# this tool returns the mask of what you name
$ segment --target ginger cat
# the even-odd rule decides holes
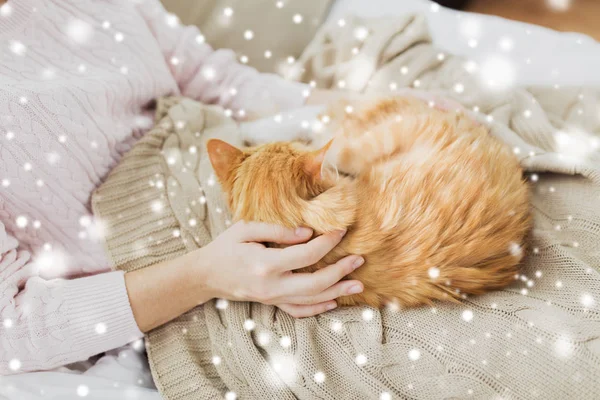
[[[461,113],[432,109],[420,100],[407,98],[386,98],[357,104],[352,113],[344,112],[345,104],[341,103],[329,110],[332,119],[329,127],[334,139],[318,150],[312,151],[301,144],[279,142],[241,150],[215,138],[207,143],[209,157],[226,196],[235,220],[254,220],[292,227],[309,226],[318,234],[338,229],[348,229],[343,241],[320,262],[303,270],[312,272],[351,254],[363,255],[365,264],[348,276],[364,283],[363,293],[336,299],[339,305],[366,304],[373,307],[381,307],[391,302],[403,307],[427,304],[435,300],[457,300],[464,294],[479,294],[504,287],[514,281],[522,253],[523,241],[529,227],[528,192],[518,161],[507,147],[488,134],[486,129]],[[338,176],[323,164],[326,156],[343,176]]]

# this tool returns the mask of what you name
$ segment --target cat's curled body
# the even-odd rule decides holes
[[[319,233],[340,229],[348,230],[342,242],[320,262],[306,269],[313,271],[351,254],[363,255],[365,264],[348,276],[364,283],[363,293],[337,299],[340,305],[366,304],[378,308],[389,302],[405,307],[429,303],[433,300],[456,300],[463,294],[479,294],[504,287],[514,281],[521,255],[524,238],[529,228],[528,195],[519,164],[510,149],[489,135],[486,129],[461,113],[432,109],[420,100],[408,98],[387,98],[355,105],[353,113],[346,113],[344,103],[330,108],[331,122],[328,126],[334,140],[315,152],[293,143],[272,143],[244,150],[237,149],[222,141],[212,140],[207,144],[210,158],[236,220],[252,220],[279,224],[290,227],[307,226]],[[337,176],[322,165],[325,157],[343,174]]]

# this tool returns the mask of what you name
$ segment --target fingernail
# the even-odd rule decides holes
[[[353,263],[353,268],[355,269],[363,265],[364,261],[365,261],[364,258],[360,257],[358,257]]]
[[[341,237],[344,237],[345,233],[346,235],[347,230],[342,230],[338,231],[338,232]]]
[[[295,229],[295,235],[297,236],[301,236],[303,237],[308,235],[312,233],[312,231],[310,228],[300,227]]]
[[[326,306],[327,311],[328,310],[332,310],[336,308],[337,306],[337,304],[335,303],[331,303]]]
[[[361,287],[362,286],[357,284],[350,287],[347,292],[349,294],[355,294],[359,293],[363,291],[363,288]]]

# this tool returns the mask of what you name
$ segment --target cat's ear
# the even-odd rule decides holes
[[[206,143],[208,155],[216,175],[219,180],[222,184],[226,182],[234,168],[237,167],[244,157],[243,151],[219,139],[211,139]]]
[[[315,151],[309,153],[305,158],[303,167],[305,172],[310,176],[316,179],[320,177],[323,161],[324,163],[326,153],[330,147],[334,139],[331,139],[326,145],[319,149]]]

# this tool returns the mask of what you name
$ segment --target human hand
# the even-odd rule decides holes
[[[290,229],[274,225],[252,222],[238,222],[220,235],[208,245],[198,250],[197,258],[205,288],[212,298],[221,298],[237,301],[253,301],[277,306],[296,318],[312,316],[333,309],[337,306],[335,299],[340,296],[363,292],[363,283],[356,280],[340,280],[364,263],[361,256],[348,256],[331,265],[312,273],[294,273],[293,271],[316,263],[337,245],[341,241],[344,232],[335,232],[319,236],[307,242],[313,231],[307,228]],[[291,245],[283,249],[266,247],[259,242],[270,242]]]

